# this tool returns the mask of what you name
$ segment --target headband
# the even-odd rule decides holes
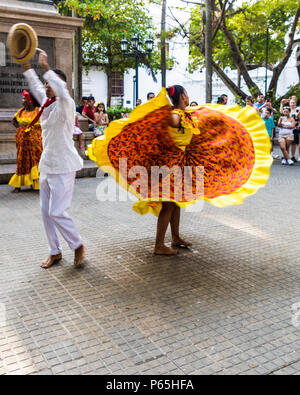
[[[167,89],[170,91],[169,94],[170,97],[173,97],[175,93],[175,87],[173,86],[169,86]]]
[[[33,104],[33,100],[29,92],[25,90],[22,92],[23,97],[24,97],[30,102]]]

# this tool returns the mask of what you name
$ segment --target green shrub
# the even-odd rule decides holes
[[[109,121],[113,121],[115,119],[120,119],[122,118],[122,114],[127,113],[129,113],[133,110],[129,108],[128,108],[110,107],[108,109],[107,107],[107,112],[109,119]]]

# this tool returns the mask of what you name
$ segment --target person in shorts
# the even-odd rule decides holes
[[[278,122],[279,132],[279,139],[278,139],[281,150],[283,154],[282,165],[294,165],[294,161],[290,159],[289,154],[289,150],[291,145],[294,140],[294,136],[293,131],[295,129],[296,123],[295,119],[291,115],[290,108],[285,107],[283,111],[283,116],[281,116]]]

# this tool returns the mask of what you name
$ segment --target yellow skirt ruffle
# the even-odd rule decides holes
[[[39,176],[38,167],[34,166],[31,170],[30,174],[23,175],[19,175],[15,174],[11,179],[9,183],[9,185],[14,187],[17,188],[21,188],[21,186],[26,186],[30,187],[30,186],[35,190],[39,190]]]
[[[139,152],[143,150],[153,157],[157,157],[156,149],[159,145],[159,136],[167,133],[162,119],[160,126],[156,120],[163,114],[166,119],[172,111],[164,89],[157,97],[149,102],[137,107],[132,113],[129,119],[112,122],[106,130],[105,136],[94,139],[88,149],[87,154],[91,160],[95,161],[102,170],[110,174],[120,186],[132,193],[139,201],[133,205],[133,209],[142,216],[150,212],[157,217],[161,210],[163,199],[156,200],[144,198],[135,190],[121,174],[113,163],[112,154],[116,139],[124,146],[123,153],[116,147],[119,157],[131,157],[134,151],[137,166],[139,163]],[[202,198],[217,207],[223,207],[242,204],[246,197],[256,193],[259,189],[265,186],[268,180],[273,159],[270,154],[271,148],[270,140],[263,119],[251,107],[241,108],[237,106],[205,105],[186,109],[191,113],[197,125],[197,113],[199,117],[199,125],[204,124],[204,130],[200,131],[199,137],[205,144],[206,138],[210,145],[214,145],[209,130],[205,130],[205,118],[201,120],[201,110],[224,114],[218,118],[225,118],[234,125],[240,124],[252,146],[251,150],[253,165],[245,178],[236,189],[223,194],[215,195],[207,195]],[[167,200],[176,203],[179,207],[186,208],[198,201],[181,201]],[[153,122],[153,142],[151,139],[152,133],[149,129],[149,123]],[[216,142],[221,141],[223,136],[216,136]],[[118,137],[125,133],[127,137],[122,140]],[[223,150],[229,157],[228,161],[230,162],[230,147],[228,152]],[[211,157],[212,160],[218,160],[218,157]],[[238,154],[243,155],[242,149]],[[166,154],[166,147],[162,154]],[[215,179],[219,180],[217,174]],[[132,143],[131,139],[136,139]],[[220,186],[222,181],[220,177]]]

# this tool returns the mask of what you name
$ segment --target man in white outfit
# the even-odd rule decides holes
[[[23,64],[24,74],[35,97],[42,106],[40,114],[42,130],[43,152],[39,165],[40,179],[40,199],[42,216],[51,254],[40,266],[47,269],[62,258],[62,249],[58,237],[58,230],[70,247],[75,252],[74,263],[77,266],[81,264],[85,257],[85,249],[75,224],[66,211],[71,204],[76,172],[83,168],[83,162],[74,146],[73,135],[75,108],[75,104],[67,89],[65,74],[59,70],[51,70],[48,64],[48,58],[45,52],[39,49],[39,64],[45,71],[44,78],[46,82],[44,87],[39,78],[29,63]]]

